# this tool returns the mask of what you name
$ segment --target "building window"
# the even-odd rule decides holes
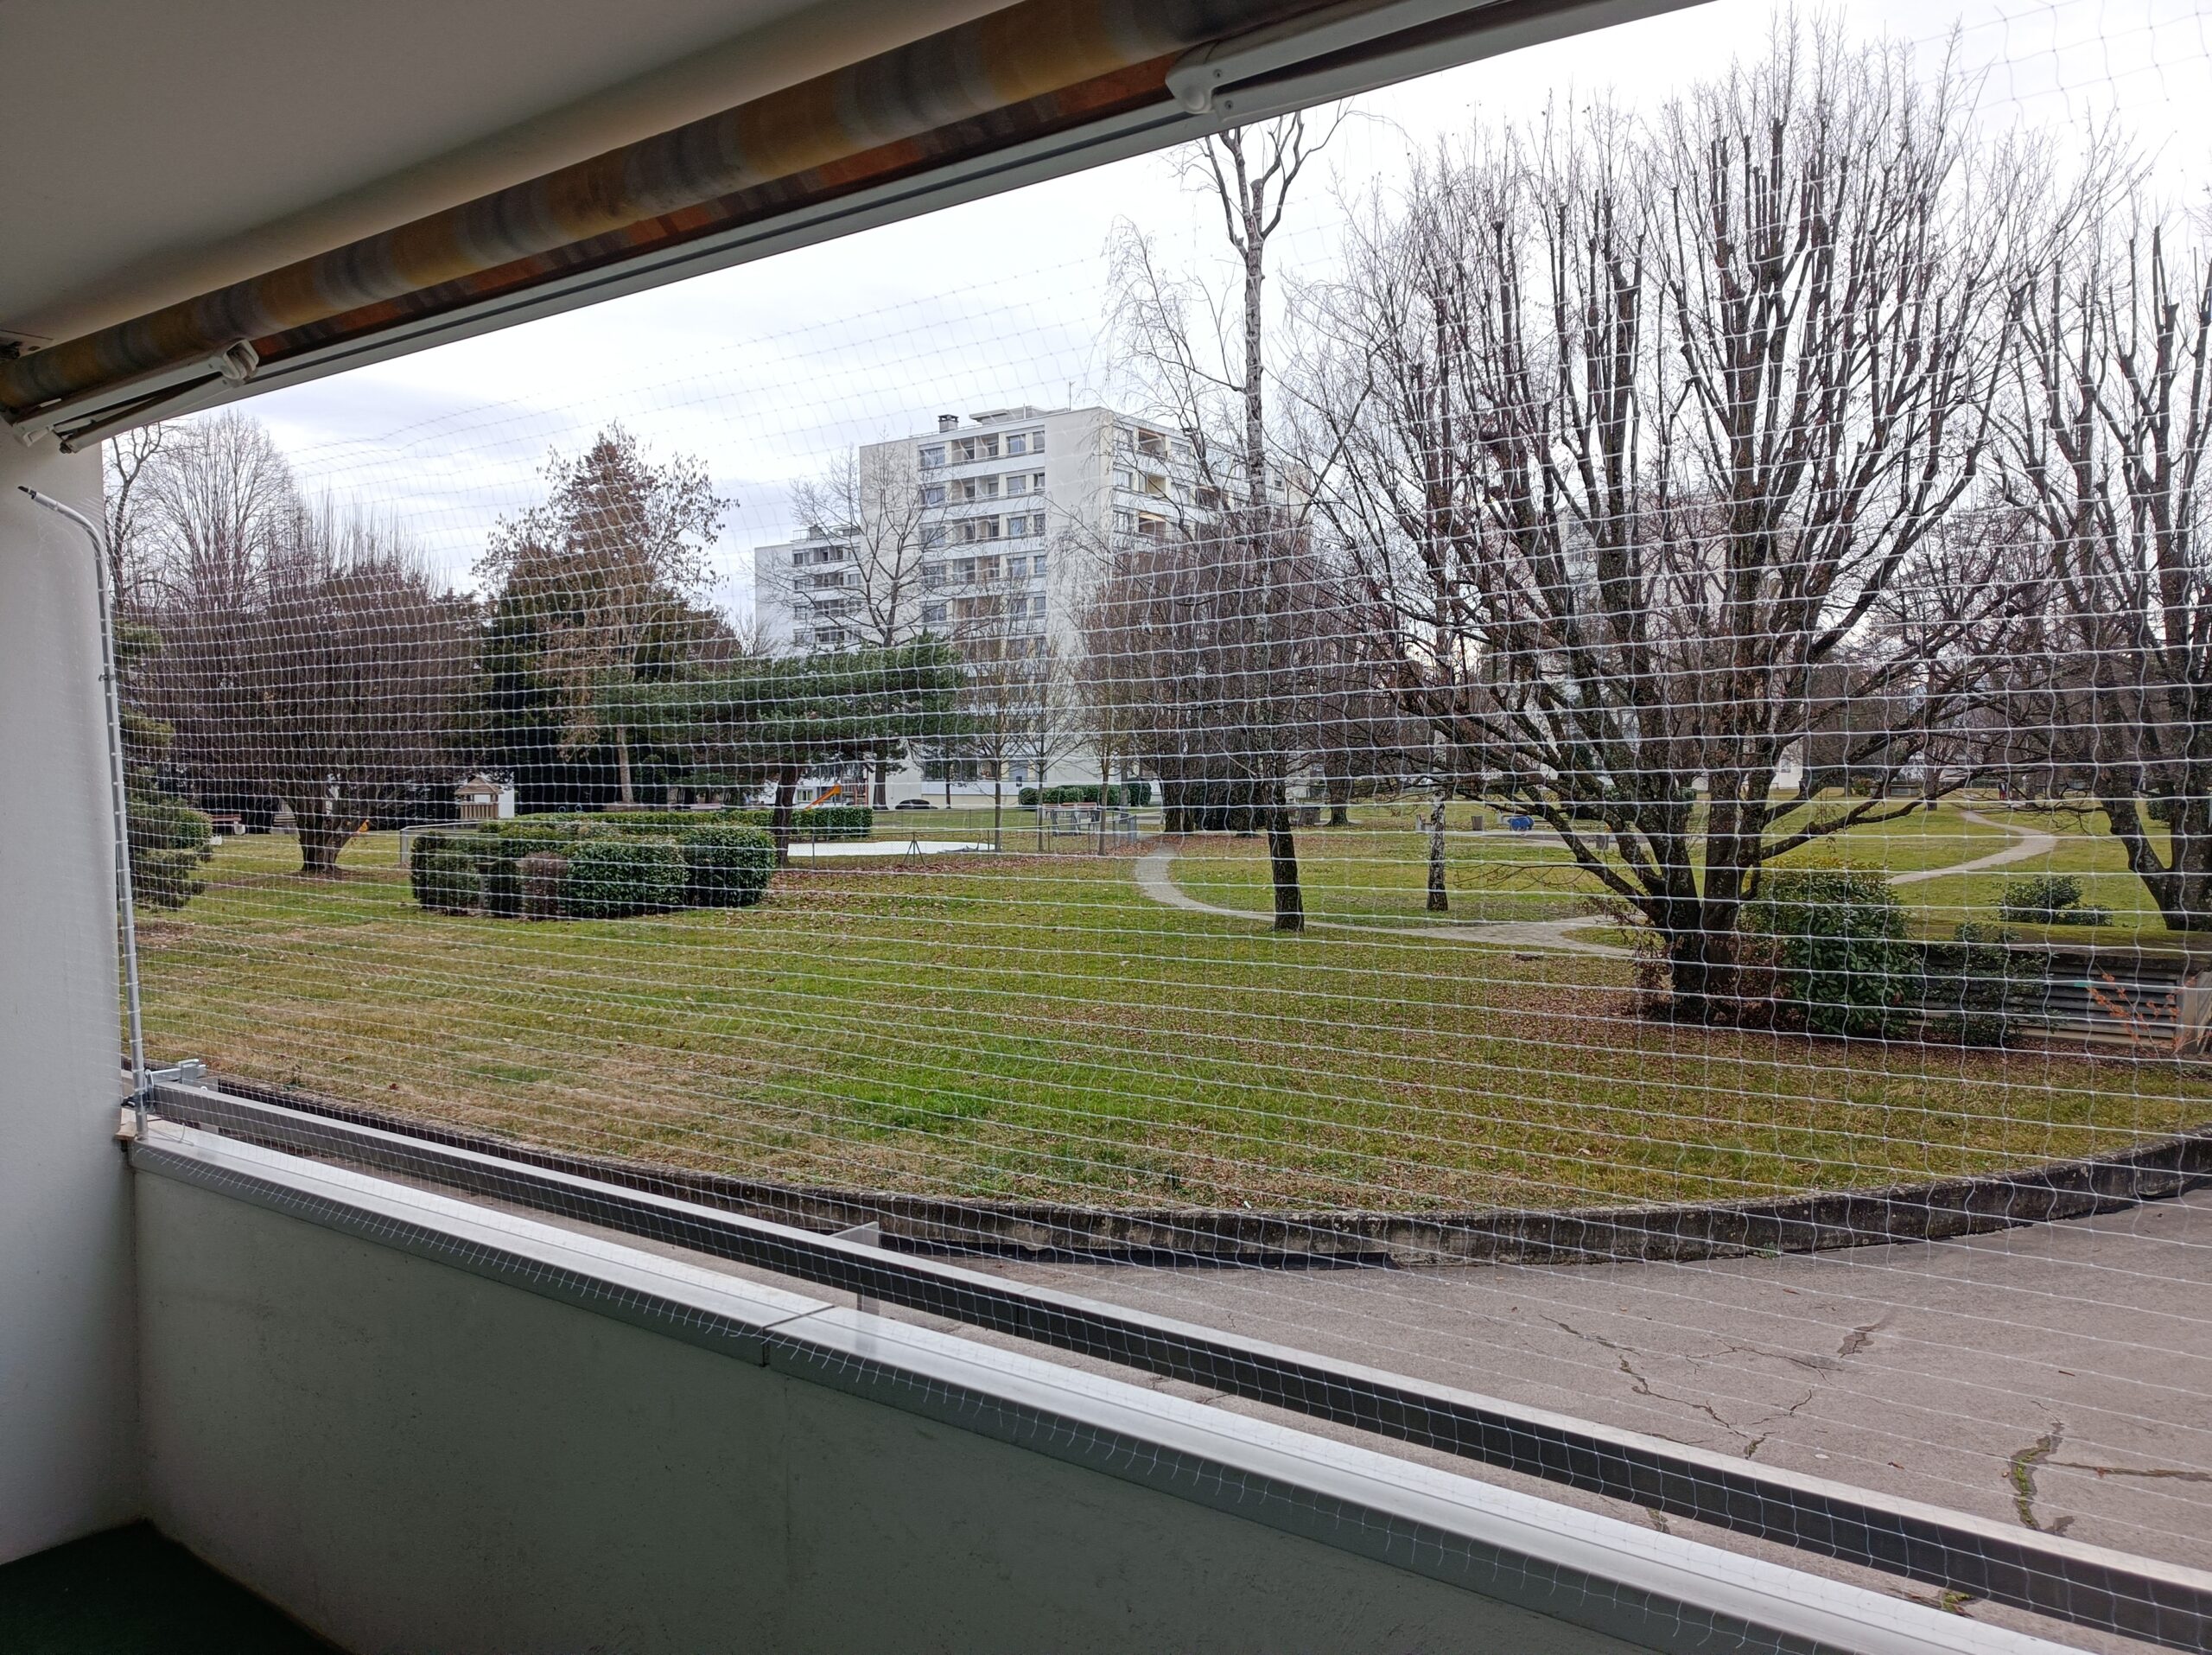
[[[1135,432],[1135,443],[1138,453],[1147,457],[1165,461],[1167,455],[1166,437],[1160,433],[1140,429]]]
[[[1113,472],[1113,481],[1116,487],[1125,489],[1132,489],[1135,487],[1135,474],[1128,469],[1117,468]]]
[[[942,484],[923,485],[920,493],[922,503],[927,506],[942,505],[945,499],[945,489]]]
[[[925,525],[922,532],[921,541],[924,550],[932,550],[941,547],[946,543],[946,528],[942,523]]]
[[[1047,574],[1047,556],[1042,552],[1033,556],[1031,561],[1031,572],[1033,577],[1043,579]]]
[[[922,620],[925,626],[943,625],[947,616],[947,606],[943,602],[923,605]]]
[[[1209,510],[1218,510],[1222,504],[1222,495],[1217,488],[1202,485],[1196,489],[1196,502],[1200,508]]]
[[[919,449],[919,464],[925,468],[934,468],[943,466],[945,461],[946,450],[943,445],[927,445]]]
[[[1047,598],[1042,594],[1034,595],[1030,599],[1029,610],[1032,616],[1041,621],[1046,616],[1047,610]]]
[[[794,566],[804,566],[809,562],[808,556],[806,551],[801,550],[791,553],[791,562]]]
[[[1046,439],[1045,433],[1041,429],[1029,433],[1028,452],[1033,455],[1040,455],[1046,451]]]
[[[1008,474],[1005,481],[1005,493],[1010,496],[1020,495],[1027,493],[1027,477],[1020,474]]]
[[[931,561],[924,563],[921,566],[921,582],[925,590],[943,586],[945,577],[945,565],[941,562]]]
[[[1006,441],[1006,453],[1009,457],[1019,456],[1027,452],[1026,434],[1017,433],[1008,436]]]
[[[1147,473],[1142,475],[1142,492],[1147,495],[1158,498],[1166,498],[1167,494],[1167,479],[1162,474]]]

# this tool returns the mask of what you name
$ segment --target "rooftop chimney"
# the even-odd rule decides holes
[[[941,433],[950,431],[957,429],[959,423],[959,417],[956,413],[938,416],[938,429]]]

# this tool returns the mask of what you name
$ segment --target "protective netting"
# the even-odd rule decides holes
[[[730,1200],[874,1215],[888,1235],[1098,1296],[2180,1563],[2211,1563],[2212,1339],[2204,1309],[2212,936],[2212,272],[2203,210],[2205,24],[2196,8],[2005,3],[1948,20],[1694,11],[1022,194],[116,442],[109,454],[148,1022],[154,1049],[240,1084],[503,1140],[727,1177]],[[1594,89],[1642,60],[1637,93]]]

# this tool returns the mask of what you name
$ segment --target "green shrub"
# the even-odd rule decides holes
[[[1097,804],[1101,796],[1102,783],[1051,786],[1043,790],[1042,801],[1045,805]],[[1151,805],[1153,794],[1152,783],[1147,780],[1123,783],[1105,790],[1110,806],[1141,808]],[[1017,796],[1020,806],[1034,808],[1039,802],[1039,790],[1033,786],[1021,789]]]
[[[604,919],[671,911],[683,907],[686,879],[684,860],[674,842],[611,836],[584,838],[569,855],[563,908],[572,918]]]
[[[1978,1046],[2003,1046],[2024,1018],[2034,1010],[2044,977],[2043,962],[2033,953],[2007,946],[2010,934],[2001,929],[1966,923],[1956,926],[1950,943],[1929,943],[1923,952],[1923,972],[1920,1002],[1928,1038]]]
[[[412,844],[409,867],[410,882],[416,902],[426,910],[454,913],[473,912],[480,897],[480,883],[474,852],[445,835],[423,835]]]
[[[2108,923],[2112,916],[2108,909],[2082,904],[2083,889],[2079,879],[2069,875],[2052,875],[2014,878],[2005,882],[1998,905],[2000,918],[2008,924],[2095,926]]]
[[[137,792],[128,800],[129,858],[134,903],[144,908],[178,909],[205,888],[194,875],[197,868],[212,855],[212,823],[207,815],[164,795]]]
[[[757,828],[719,825],[693,829],[681,837],[681,848],[685,868],[687,901],[695,907],[744,907],[756,905],[765,894],[775,867],[774,842],[770,833]]]
[[[1743,929],[1750,939],[1761,940],[1774,970],[1773,1005],[1777,1022],[1821,1034],[1865,1037],[1885,1034],[1902,1028],[1918,994],[1920,967],[1904,938],[1905,912],[1884,876],[1847,869],[1770,870],[1762,877],[1758,895],[1743,911]]]

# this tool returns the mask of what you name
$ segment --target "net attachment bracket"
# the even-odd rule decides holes
[[[7,421],[8,427],[28,446],[50,435],[57,437],[64,451],[74,452],[118,429],[189,412],[252,379],[260,366],[260,357],[250,342],[241,339],[217,351],[75,398],[55,402]]]
[[[1338,3],[1194,48],[1169,68],[1165,83],[1174,99],[1191,115],[1225,115],[1238,122],[1282,113],[1435,69],[1552,40],[1582,29],[1676,10],[1702,0],[1343,0]]]

